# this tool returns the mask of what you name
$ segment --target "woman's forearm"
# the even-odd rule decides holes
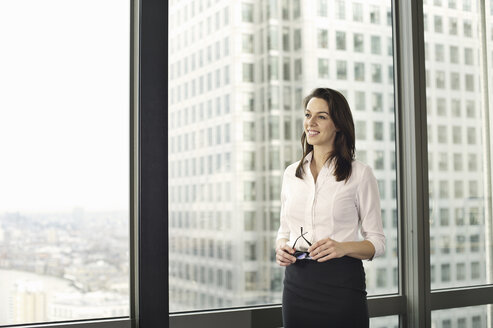
[[[363,260],[370,259],[374,256],[375,252],[375,248],[371,242],[367,240],[362,241],[350,242],[342,242],[344,248],[345,248],[347,256]]]

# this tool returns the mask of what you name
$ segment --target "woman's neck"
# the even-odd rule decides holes
[[[329,155],[332,151],[332,147],[326,147],[314,146],[313,151],[312,161],[313,161],[316,168],[320,169],[325,163],[328,159]]]

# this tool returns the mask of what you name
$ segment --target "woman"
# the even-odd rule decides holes
[[[341,93],[327,88],[318,88],[304,99],[305,117],[302,139],[303,155],[301,160],[287,167],[284,173],[281,194],[281,214],[276,246],[276,263],[286,267],[283,294],[283,319],[285,328],[300,327],[369,327],[369,322],[366,297],[365,275],[361,260],[383,255],[385,248],[385,237],[383,232],[377,183],[370,167],[354,159],[355,142],[354,125],[349,105]]]

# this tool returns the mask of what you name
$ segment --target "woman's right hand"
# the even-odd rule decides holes
[[[288,266],[296,262],[296,258],[291,254],[294,254],[296,250],[288,246],[286,242],[284,241],[283,243],[279,243],[277,247],[276,248],[276,263],[277,263],[281,266]]]

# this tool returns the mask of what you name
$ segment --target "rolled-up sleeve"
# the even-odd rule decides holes
[[[287,168],[283,175],[281,191],[281,199],[280,220],[280,225],[277,236],[276,241],[283,238],[288,239],[289,239],[290,235],[290,231],[287,223],[286,212],[286,205],[285,207],[286,200],[286,196],[285,191],[286,193],[287,183],[286,174]]]
[[[357,196],[357,204],[361,230],[361,234],[365,240],[371,241],[375,249],[374,255],[370,260],[385,253],[385,236],[383,230],[381,215],[380,196],[377,181],[370,167],[366,167],[362,175],[362,177],[358,187]]]

